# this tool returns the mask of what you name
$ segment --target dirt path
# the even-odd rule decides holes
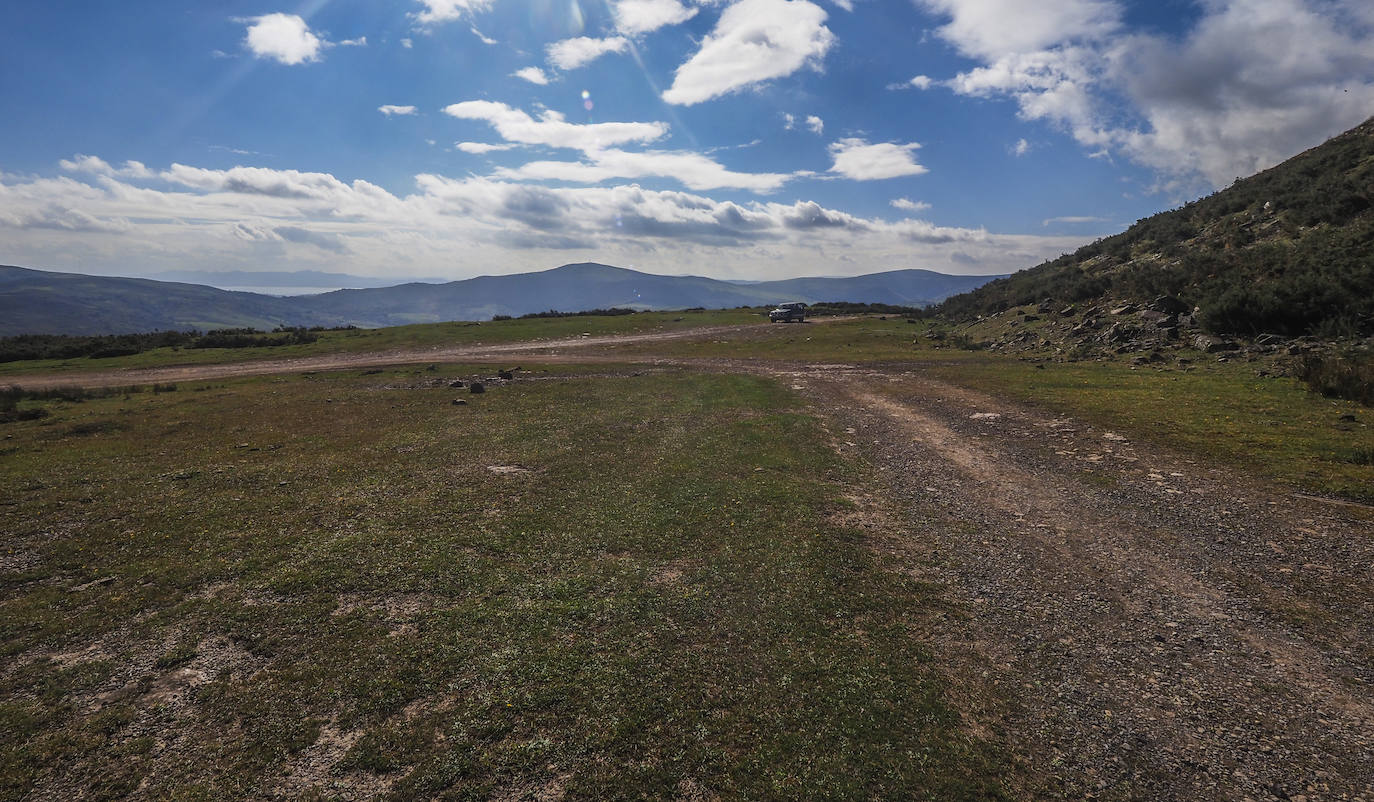
[[[940,585],[951,607],[919,631],[973,732],[1003,744],[1022,764],[1018,793],[1025,798],[1374,800],[1374,510],[1305,497],[1211,464],[1202,456],[1179,453],[926,378],[916,368],[872,369],[839,365],[790,367],[729,360],[659,360],[709,370],[762,373],[780,378],[807,399],[832,433],[836,448],[873,462],[881,480],[860,500],[872,543],[898,569]],[[745,327],[718,327],[679,332],[163,369],[133,373],[51,377],[51,383],[127,384],[434,361],[483,361],[520,355],[543,362],[606,361],[602,346],[734,333]]]
[[[1188,457],[912,374],[829,367],[782,372],[828,418],[838,448],[874,459],[885,482],[871,491],[893,525],[875,527],[873,543],[909,572],[942,585],[961,614],[937,618],[924,633],[975,730],[1004,743],[1029,770],[1024,795],[1140,799],[1374,799],[1374,575],[1374,517],[1367,508],[1337,506],[1283,492]]]

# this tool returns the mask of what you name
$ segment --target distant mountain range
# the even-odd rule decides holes
[[[846,278],[804,278],[743,284],[690,276],[663,276],[593,263],[580,263],[532,273],[482,277],[439,284],[416,283],[289,297],[230,291],[189,283],[93,276],[0,266],[0,337],[21,334],[103,334],[166,330],[293,326],[343,326],[376,327],[455,320],[486,320],[498,314],[515,316],[554,309],[567,312],[616,307],[642,309],[721,308],[766,305],[784,301],[835,301],[923,306],[975,288],[999,276],[956,276],[921,270],[899,270]],[[344,274],[315,273],[302,279],[310,281]]]

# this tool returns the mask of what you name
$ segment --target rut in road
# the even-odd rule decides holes
[[[872,532],[876,549],[893,554],[908,571],[940,583],[964,615],[935,619],[925,635],[977,731],[1003,741],[1029,772],[1024,794],[1160,799],[1374,799],[1370,565],[1374,558],[1369,511],[1321,504],[1074,421],[1056,419],[916,375],[831,367],[783,372],[828,418],[841,450],[856,450],[876,461],[897,531]]]

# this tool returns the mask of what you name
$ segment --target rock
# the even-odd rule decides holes
[[[1172,315],[1184,314],[1191,311],[1191,307],[1176,297],[1165,295],[1157,298],[1150,304],[1150,308],[1156,311]]]
[[[455,388],[461,388],[465,386],[465,382],[461,380],[455,380],[450,383],[448,387]]]
[[[1076,314],[1077,310],[1075,306],[1071,305],[1059,310],[1058,314],[1063,317],[1068,317]]]
[[[1266,333],[1258,336],[1254,341],[1256,345],[1275,345],[1286,341],[1286,338],[1279,335]]]
[[[1135,304],[1129,303],[1111,309],[1109,313],[1114,316],[1118,316],[1133,313],[1139,310],[1139,307]]]
[[[479,381],[473,381],[469,386],[470,393],[477,394],[484,393],[486,389],[484,384]]]
[[[505,380],[509,380],[513,379],[513,373],[508,370],[500,370],[497,375],[499,379]]]
[[[467,401],[463,399],[455,399],[452,401],[452,405],[467,405]]]
[[[1023,319],[1024,322],[1031,322],[1041,320],[1037,315],[1033,315],[1027,314]]]
[[[1237,350],[1238,346],[1234,343],[1220,338],[1200,334],[1193,338],[1192,343],[1194,348],[1205,353],[1218,353]]]

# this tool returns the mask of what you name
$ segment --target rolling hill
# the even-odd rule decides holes
[[[927,305],[987,282],[991,276],[953,276],[921,270],[900,270],[848,278],[807,278],[740,285],[703,277],[658,275],[586,262],[533,273],[482,277],[440,284],[414,283],[382,288],[343,290],[311,296],[278,297],[179,283],[49,272],[17,267],[0,267],[0,337],[21,334],[112,334],[138,331],[291,326],[344,326],[376,327],[455,320],[486,320],[497,314],[514,316],[553,309],[568,312],[615,307],[642,309],[716,308],[765,305],[784,300],[865,302],[912,306]]]
[[[1198,323],[1212,333],[1338,336],[1374,334],[1374,123],[1374,118],[1285,162],[1202,199],[1139,221],[1122,233],[1099,240],[1075,252],[944,301],[936,311],[958,321],[1047,300],[1057,303],[1148,302],[1161,296],[1173,296],[1197,312]]]

